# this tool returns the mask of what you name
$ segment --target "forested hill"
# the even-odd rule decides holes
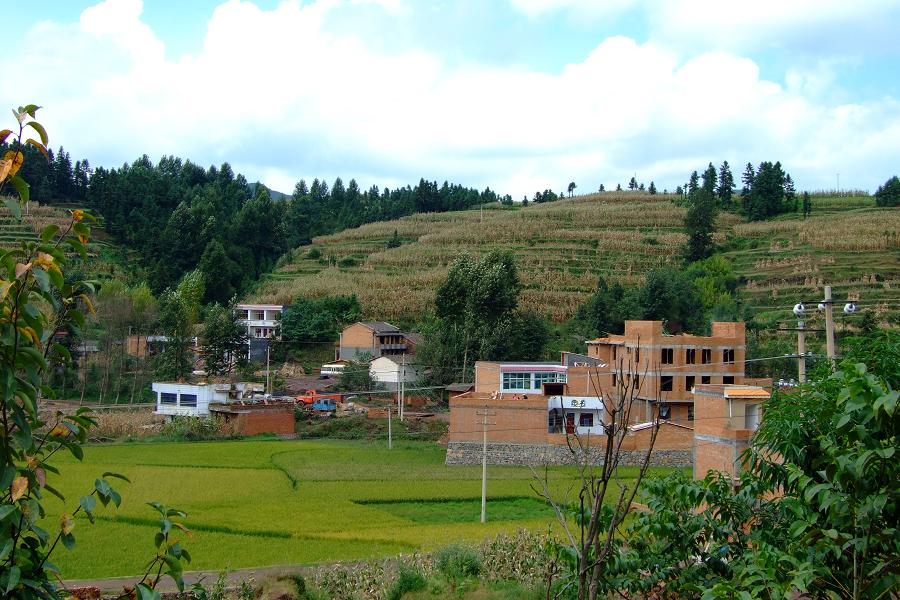
[[[261,275],[271,270],[279,257],[290,248],[309,243],[313,236],[333,233],[370,222],[394,219],[416,213],[458,210],[501,200],[495,192],[421,179],[417,185],[381,190],[376,185],[363,191],[354,179],[345,184],[339,177],[329,186],[324,180],[298,181],[292,195],[275,202],[264,185],[250,184],[226,163],[205,169],[189,161],[168,155],[155,164],[145,155],[119,168],[91,170],[87,160],[73,162],[62,147],[46,161],[28,146],[22,177],[31,185],[33,199],[46,204],[74,202],[84,204],[102,218],[105,229],[127,248],[136,251],[150,286],[156,294],[178,282],[184,274],[198,268],[203,272],[206,302],[227,301],[249,288]]]

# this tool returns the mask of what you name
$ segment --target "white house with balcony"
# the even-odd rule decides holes
[[[278,338],[280,334],[280,326],[283,309],[283,305],[253,304],[236,304],[235,309],[239,321],[246,325],[248,338]]]
[[[272,340],[280,339],[280,328],[283,309],[283,305],[253,304],[237,304],[235,308],[238,320],[247,327],[247,358],[252,362],[265,362],[268,348]]]

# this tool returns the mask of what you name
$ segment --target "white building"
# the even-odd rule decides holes
[[[382,356],[371,361],[369,365],[370,374],[374,380],[388,390],[393,391],[397,390],[401,381],[406,385],[413,384],[419,380],[421,376],[419,369],[413,364],[413,357],[406,355],[398,356]]]
[[[347,365],[347,361],[342,360],[322,365],[320,371],[320,375],[324,377],[339,377],[343,372]]]
[[[280,324],[282,316],[283,305],[253,304],[238,304],[234,307],[239,320],[246,325],[249,338],[278,338],[280,334]]]
[[[263,385],[250,383],[220,384],[194,384],[170,382],[154,382],[151,387],[156,396],[156,407],[155,414],[169,416],[209,416],[209,404],[236,402],[246,398],[250,398],[255,392],[263,393]]]
[[[580,435],[600,435],[604,434],[603,425],[603,399],[595,396],[548,396],[548,432],[553,433],[576,433]]]

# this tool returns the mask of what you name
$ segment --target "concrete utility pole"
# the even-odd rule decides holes
[[[486,523],[486,501],[487,479],[487,426],[496,424],[488,420],[488,416],[492,416],[497,413],[488,409],[486,403],[484,409],[475,413],[483,418],[479,421],[483,429],[483,444],[482,479],[481,514],[480,523]]]
[[[400,421],[404,421],[405,385],[405,353],[401,359],[401,366],[398,378],[398,400],[399,404],[398,411]]]
[[[391,450],[392,448],[392,408],[390,404],[388,404],[388,449]]]
[[[829,360],[834,364],[836,353],[834,331],[833,305],[832,296],[832,286],[826,285],[824,288],[824,302],[826,333],[826,353]]]
[[[798,339],[798,380],[801,384],[806,382],[806,358],[805,323],[802,321],[798,321],[797,327]]]
[[[266,353],[266,377],[265,390],[265,394],[269,394],[270,377],[269,373],[270,365],[270,349],[267,344]]]

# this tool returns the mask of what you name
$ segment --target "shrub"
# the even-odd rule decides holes
[[[427,587],[427,580],[419,570],[412,566],[403,563],[399,567],[397,578],[386,594],[386,600],[399,600],[407,593],[422,590]]]
[[[346,268],[353,267],[357,265],[357,261],[351,257],[343,257],[337,263],[339,267]]]
[[[232,429],[221,416],[216,415],[208,417],[200,417],[184,416],[174,417],[161,428],[160,436],[178,441],[194,441],[215,439],[235,435]]]
[[[481,561],[476,551],[468,546],[459,544],[455,544],[442,549],[435,555],[435,562],[437,569],[449,579],[453,581],[458,582],[471,577],[476,577],[481,569]]]
[[[322,255],[321,251],[317,248],[313,247],[307,253],[307,258],[315,260],[319,259]]]

